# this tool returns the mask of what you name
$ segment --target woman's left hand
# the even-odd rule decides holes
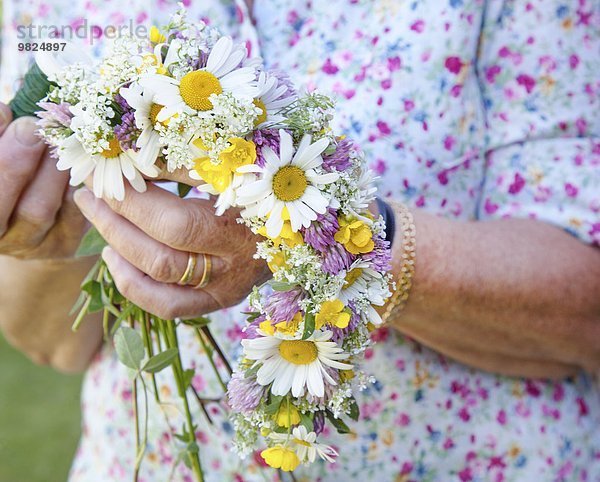
[[[165,319],[196,317],[219,309],[236,305],[246,297],[254,285],[262,283],[271,276],[265,261],[253,259],[258,238],[245,226],[236,222],[238,215],[233,208],[220,217],[215,215],[212,201],[199,199],[182,199],[150,183],[146,192],[141,195],[129,186],[123,202],[97,199],[89,189],[83,188],[76,192],[75,201],[89,221],[94,224],[110,246],[104,249],[103,255],[118,288],[123,295],[145,310]],[[185,286],[178,285],[187,269],[190,253],[198,260],[192,274]],[[200,282],[205,271],[211,276],[208,283],[203,289],[194,289]],[[210,258],[209,271],[204,268],[205,256]]]

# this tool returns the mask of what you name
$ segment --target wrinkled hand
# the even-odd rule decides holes
[[[59,172],[44,143],[35,133],[37,129],[34,118],[30,117],[20,118],[11,123],[12,115],[8,106],[0,103],[0,254],[26,259],[63,258],[72,256],[76,249],[85,230],[86,221],[72,201],[73,190],[68,187],[69,176],[67,172]]]
[[[215,216],[212,200],[182,199],[150,183],[146,192],[141,194],[127,186],[124,202],[97,199],[89,189],[83,188],[75,193],[75,201],[85,215],[96,227],[110,245],[103,251],[103,256],[121,293],[140,307],[162,318],[169,319],[177,317],[188,318],[199,316],[219,309],[236,305],[243,300],[254,286],[268,279],[270,273],[265,261],[253,259],[257,238],[248,228],[236,222],[237,213],[231,210],[219,217]],[[176,285],[186,270],[189,252],[198,254],[197,265],[189,285],[185,286]],[[210,281],[204,289],[193,289],[193,285],[198,284],[202,276],[204,265],[202,253],[209,255],[212,261]]]

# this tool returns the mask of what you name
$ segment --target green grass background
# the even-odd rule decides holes
[[[80,431],[80,412],[79,397],[81,377],[60,375],[49,368],[36,366],[5,342],[0,335],[0,482],[65,482],[76,447]]]

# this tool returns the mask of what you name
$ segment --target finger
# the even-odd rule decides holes
[[[0,243],[0,251],[3,252],[14,247],[18,247],[27,249],[38,246],[44,239],[56,222],[57,215],[62,205],[65,192],[67,188],[69,177],[67,172],[58,171],[55,164],[55,159],[46,151],[33,179],[23,192],[14,210],[9,226],[9,230]]]
[[[124,201],[104,200],[114,211],[127,219],[151,237],[177,250],[207,253],[212,254],[222,254],[230,251],[230,240],[215,235],[218,231],[231,225],[238,226],[236,220],[227,215],[219,217],[215,216],[212,201],[199,199],[183,199],[159,187],[149,184],[146,192],[140,193],[127,185],[125,191]]]
[[[4,235],[14,208],[21,194],[25,188],[34,177],[46,145],[41,140],[36,134],[36,125],[33,117],[22,117],[11,123],[0,138],[0,237]]]
[[[191,186],[195,187],[204,184],[204,181],[192,179],[189,175],[187,170],[179,169],[173,172],[170,172],[165,169],[163,169],[157,178],[152,180],[157,180],[170,181],[182,183]]]
[[[13,119],[12,112],[10,108],[7,104],[0,103],[0,136],[2,135],[12,120]]]
[[[103,251],[102,255],[117,286],[122,295],[143,309],[163,319],[184,318],[194,318],[214,311],[220,307],[211,296],[203,291],[170,284],[160,283],[147,276],[132,265],[124,258],[111,248],[107,247]]]
[[[181,279],[187,267],[188,254],[171,248],[150,237],[126,219],[116,213],[102,200],[95,197],[93,193],[86,188],[81,188],[75,194],[75,201],[83,213],[95,226],[106,241],[122,256],[135,267],[155,280],[164,283],[176,283]]]

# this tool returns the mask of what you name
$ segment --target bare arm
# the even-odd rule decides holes
[[[84,322],[77,333],[73,333],[70,328],[74,318],[68,314],[78,295],[80,283],[91,267],[93,260],[48,261],[44,260],[23,260],[2,256],[0,262],[0,328],[9,342],[39,364],[47,364],[60,371],[71,373],[84,370],[99,347],[102,339],[102,327],[98,319],[91,319]]]
[[[501,220],[481,222],[461,222],[444,219],[416,210],[415,215],[418,236],[416,273],[407,308],[392,318],[393,326],[413,338],[457,360],[482,369],[505,374],[533,377],[559,377],[584,369],[595,372],[600,366],[600,250],[590,247],[560,229],[545,223],[531,220]],[[394,270],[398,270],[398,244],[395,240]],[[397,236],[402,236],[398,226]]]

